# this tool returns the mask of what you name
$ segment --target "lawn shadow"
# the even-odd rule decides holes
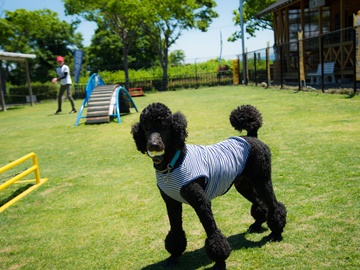
[[[356,93],[354,92],[346,96],[345,97],[345,98],[350,99],[355,97],[356,95]]]
[[[22,109],[26,107],[23,105],[8,105],[10,106],[6,105],[7,106],[6,109],[8,111]]]
[[[193,251],[186,252],[180,257],[177,265],[173,267],[169,267],[165,266],[166,259],[156,263],[149,265],[140,269],[144,270],[153,270],[166,269],[170,268],[173,270],[190,270],[197,269],[204,266],[209,265],[206,269],[212,269],[213,263],[207,256],[204,247]],[[267,243],[267,236],[264,236],[261,240],[257,241],[253,241],[246,239],[247,232],[242,233],[228,237],[229,243],[233,251],[236,250],[254,248],[259,248],[263,246]],[[266,229],[262,229],[259,233],[266,231]]]
[[[4,205],[22,193],[34,185],[32,184],[28,184],[25,186],[21,187],[14,191],[11,195],[4,199],[0,201],[0,207]]]
[[[55,114],[55,112],[51,113],[46,115],[49,116],[54,116],[58,117],[68,115],[65,113],[61,113]]]

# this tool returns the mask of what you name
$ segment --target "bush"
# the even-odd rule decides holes
[[[50,83],[44,83],[44,84],[37,82],[31,84],[32,88],[32,92],[36,97],[37,101],[47,100],[50,99],[54,99],[56,98],[59,85]],[[11,86],[9,89],[9,94],[6,98],[6,103],[25,103],[26,101],[26,96],[29,96],[29,90],[27,85],[22,85],[24,86]]]
[[[217,72],[220,64],[217,59],[213,59],[205,62],[194,63],[190,64],[190,63],[182,65],[173,65],[175,66],[169,64],[168,69],[168,77],[176,77],[183,76],[187,77],[193,75],[201,73],[210,73]],[[155,64],[152,68],[142,69],[137,70],[129,69],[129,75],[130,81],[140,80],[145,78],[155,80],[162,77],[163,73],[161,67]],[[118,71],[101,71],[98,73],[106,84],[110,84],[118,82],[125,82],[125,77],[123,69]],[[231,72],[233,63],[232,64],[232,60],[223,60],[221,64],[223,66],[227,66],[229,71]]]

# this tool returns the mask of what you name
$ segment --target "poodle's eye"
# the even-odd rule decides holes
[[[151,130],[151,126],[143,126],[144,131],[150,131]]]
[[[166,123],[164,123],[160,126],[160,130],[163,132],[166,132],[170,130],[171,129],[171,125]]]
[[[167,125],[163,124],[158,124],[160,125],[150,126],[152,125],[147,126],[145,125],[143,126],[143,130],[147,132],[162,131],[166,131],[168,127]]]

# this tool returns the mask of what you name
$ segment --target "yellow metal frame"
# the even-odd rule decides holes
[[[0,185],[0,191],[4,189],[14,183],[35,182],[35,184],[18,195],[5,204],[0,207],[0,213],[6,209],[17,201],[31,192],[37,188],[48,180],[48,178],[40,178],[40,174],[38,162],[37,157],[35,153],[30,153],[0,168],[0,174],[10,169],[31,158],[33,162],[33,166],[32,166],[14,177]],[[35,179],[31,180],[20,180],[21,178],[33,172],[35,173]]]

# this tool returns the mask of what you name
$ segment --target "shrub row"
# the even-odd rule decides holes
[[[51,99],[55,99],[57,95],[57,93],[59,86],[58,84],[46,83],[44,84],[36,82],[31,84],[32,88],[32,92],[33,96],[36,96],[36,100],[39,101]],[[22,85],[24,86],[12,86],[8,89],[8,93],[5,98],[5,100],[7,104],[18,103],[25,103],[28,96],[28,100],[29,98],[29,89],[27,85]]]

